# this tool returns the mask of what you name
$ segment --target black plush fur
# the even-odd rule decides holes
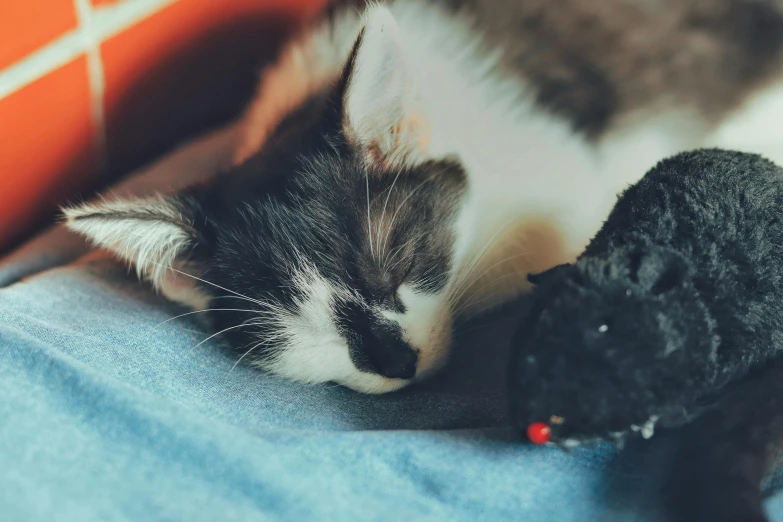
[[[649,436],[654,425],[677,426],[693,420],[684,432],[665,491],[669,513],[676,521],[766,521],[761,502],[761,482],[783,454],[783,301],[783,169],[758,156],[718,150],[703,150],[675,156],[662,162],[622,195],[607,221],[575,264],[562,265],[530,278],[535,285],[531,312],[516,334],[510,374],[512,416],[520,431],[533,422],[547,422],[552,430],[552,442],[568,445],[596,439],[621,439],[637,431]]]
[[[518,348],[511,381],[516,399],[515,418],[521,426],[556,415],[566,420],[555,429],[555,437],[609,437],[657,416],[664,425],[676,425],[692,417],[699,401],[780,352],[783,333],[783,170],[758,156],[714,150],[683,154],[664,161],[624,193],[600,231],[574,265],[562,265],[531,278],[535,284],[534,313],[515,338]]]
[[[707,521],[714,522],[761,522],[767,520],[763,510],[760,485],[768,473],[783,458],[783,361],[777,360],[729,387],[722,396],[716,407],[689,425],[682,435],[682,442],[675,455],[674,463],[664,483],[667,512],[675,522]]]
[[[601,230],[575,264],[562,265],[530,278],[535,285],[531,313],[517,331],[510,373],[510,388],[514,422],[521,431],[534,421],[550,424],[553,443],[579,443],[595,439],[621,439],[639,430],[649,436],[654,425],[677,426],[693,420],[672,473],[670,503],[677,520],[765,520],[760,501],[760,483],[783,447],[783,359],[775,360],[783,345],[783,169],[758,156],[718,150],[704,150],[679,155],[661,162],[638,183],[623,194]]]

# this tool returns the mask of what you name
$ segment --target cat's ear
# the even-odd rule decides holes
[[[86,237],[96,246],[108,250],[135,268],[140,277],[147,279],[168,298],[193,307],[205,307],[207,298],[197,290],[196,279],[184,275],[193,271],[196,265],[191,255],[197,245],[200,235],[195,226],[195,208],[187,199],[172,197],[153,197],[143,199],[105,200],[62,209],[68,228]]]
[[[349,140],[362,148],[375,160],[390,163],[414,163],[425,156],[429,141],[427,119],[419,102],[414,79],[403,51],[401,35],[396,21],[387,7],[375,6],[368,9],[362,31],[357,40],[343,76],[343,128]]]

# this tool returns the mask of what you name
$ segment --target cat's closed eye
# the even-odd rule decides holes
[[[406,265],[395,270],[396,274],[388,273],[384,275],[389,281],[385,289],[381,294],[380,304],[398,313],[405,313],[407,309],[400,295],[400,289],[404,284],[408,283],[415,265],[415,261],[411,256],[411,259],[403,261]]]
[[[401,313],[405,313],[407,310],[399,295],[399,289],[397,289],[390,295],[390,301],[395,312]]]
[[[400,289],[407,279],[401,278],[399,283],[392,286],[386,293],[383,300],[383,306],[389,308],[393,311],[399,313],[404,313],[407,309],[400,295]]]

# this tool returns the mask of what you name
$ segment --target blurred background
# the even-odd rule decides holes
[[[326,0],[5,0],[0,3],[0,253],[8,250],[52,218],[58,203],[81,194],[86,195],[160,155],[179,143],[235,117],[250,97],[262,65],[273,56],[283,37],[299,23],[318,12]]]

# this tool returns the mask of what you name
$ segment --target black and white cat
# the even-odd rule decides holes
[[[384,4],[336,5],[292,40],[262,78],[259,91],[243,118],[244,134],[236,146],[236,166],[210,183],[171,197],[105,200],[65,210],[69,227],[132,264],[168,298],[206,312],[215,328],[251,363],[282,376],[309,383],[332,381],[366,393],[389,392],[435,372],[446,360],[456,317],[474,315],[515,297],[527,289],[526,275],[575,258],[604,221],[620,190],[637,179],[660,158],[701,145],[731,145],[732,129],[750,129],[762,136],[780,120],[762,107],[758,123],[741,110],[757,93],[783,100],[774,86],[782,66],[783,18],[774,3],[760,0],[619,0],[433,1],[399,0]],[[774,152],[776,135],[768,138]]]

